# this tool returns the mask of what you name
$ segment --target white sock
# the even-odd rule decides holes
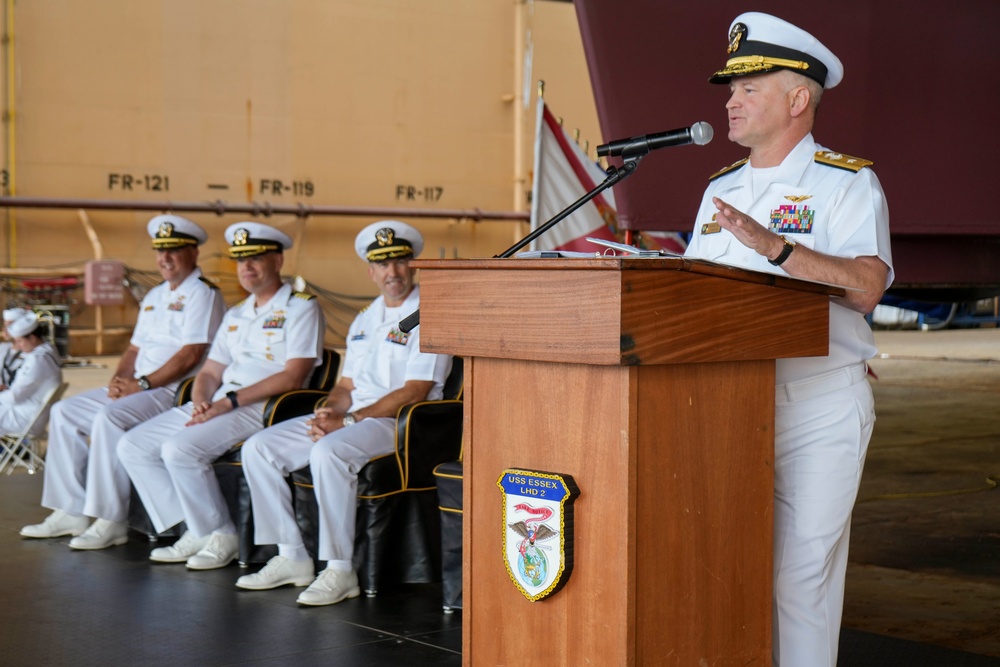
[[[284,544],[278,544],[278,555],[290,560],[303,562],[311,559],[303,544],[292,545]]]
[[[353,571],[353,566],[351,560],[327,560],[327,568],[335,571],[346,572]]]
[[[236,535],[236,529],[234,524],[231,521],[226,524],[212,531],[212,534],[227,535]]]

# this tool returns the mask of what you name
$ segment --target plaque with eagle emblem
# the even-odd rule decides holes
[[[496,482],[503,495],[503,548],[504,564],[512,582],[529,601],[538,601],[555,593],[568,581],[573,566],[573,502],[580,492],[570,475],[507,468]]]

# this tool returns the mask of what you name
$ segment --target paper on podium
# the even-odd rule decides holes
[[[557,250],[535,250],[517,253],[514,257],[520,259],[555,258],[589,258],[587,259],[597,258],[603,256],[598,252],[588,252]]]
[[[625,254],[640,257],[683,257],[680,254],[661,249],[643,249],[630,245],[593,237],[587,237],[586,240],[591,242]]]

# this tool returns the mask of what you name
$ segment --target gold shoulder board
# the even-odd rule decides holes
[[[871,166],[875,163],[869,160],[830,151],[819,151],[815,153],[814,160],[817,163],[826,165],[855,172],[859,172],[862,168]]]
[[[307,300],[312,300],[316,298],[315,296],[307,293],[301,292],[293,292],[293,296],[300,299]]]
[[[728,173],[741,167],[749,161],[749,158],[745,158],[736,162],[731,165],[720,170],[710,176],[709,180],[711,181],[716,179]]]
[[[209,280],[203,276],[200,276],[199,279],[201,281],[208,286],[213,289],[220,289],[215,283]]]

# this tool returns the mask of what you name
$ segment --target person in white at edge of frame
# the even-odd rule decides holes
[[[21,433],[47,400],[51,392],[62,383],[61,361],[58,352],[44,337],[37,315],[31,311],[20,311],[5,329],[13,341],[13,347],[22,353],[23,362],[10,386],[0,390],[0,434]],[[31,435],[38,436],[44,431],[47,415],[43,414],[33,425]]]
[[[748,12],[736,18],[729,31],[729,61],[709,81],[729,85],[729,140],[750,149],[749,158],[716,173],[704,194],[686,255],[763,271],[856,288],[830,301],[830,351],[828,356],[777,360],[775,439],[773,663],[787,667],[836,665],[851,517],[875,417],[872,392],[866,378],[866,361],[877,353],[864,314],[872,311],[893,279],[886,199],[869,161],[827,150],[815,142],[811,133],[820,94],[842,81],[843,67],[838,58],[810,34],[774,16]]]
[[[416,401],[440,399],[452,364],[452,356],[424,353],[419,350],[419,329],[406,334],[399,329],[399,321],[419,307],[419,290],[408,260],[420,254],[424,239],[412,226],[396,221],[381,221],[364,228],[355,239],[356,254],[368,262],[368,272],[381,294],[355,318],[349,330],[344,365],[338,384],[332,389],[325,404],[312,416],[290,420],[267,428],[247,440],[242,451],[244,472],[251,492],[256,544],[278,544],[279,553],[258,572],[240,577],[235,585],[245,589],[269,589],[288,584],[309,587],[298,596],[297,603],[314,606],[327,605],[359,595],[358,577],[352,566],[355,532],[357,473],[372,458],[392,452],[395,446],[395,418],[400,407]],[[313,562],[306,550],[293,511],[287,476],[309,464],[319,507],[319,558],[328,564],[316,577]]]
[[[206,361],[193,382],[192,400],[128,432],[119,443],[119,455],[148,512],[155,528],[160,532],[185,520],[187,531],[171,546],[153,549],[149,558],[155,562],[184,563],[196,571],[227,566],[238,553],[238,536],[211,464],[215,459],[262,427],[264,404],[270,396],[305,387],[315,366],[320,365],[326,321],[314,296],[293,291],[291,285],[282,281],[283,251],[292,247],[292,240],[281,231],[257,222],[238,222],[225,231],[230,256],[236,259],[239,282],[250,295],[226,312]]]
[[[41,505],[54,511],[40,524],[25,526],[20,535],[41,539],[73,534],[70,547],[77,549],[100,549],[125,544],[131,489],[127,475],[117,456],[118,441],[126,431],[170,409],[180,382],[193,375],[203,361],[226,307],[221,291],[204,277],[198,267],[199,247],[207,241],[206,231],[190,220],[171,214],[154,216],[146,223],[162,282],[150,290],[141,301],[134,332],[107,386],[90,390],[56,403],[52,411]],[[90,526],[87,517],[97,517]]]
[[[11,383],[18,369],[23,361],[23,357],[21,353],[14,345],[6,330],[9,323],[27,311],[22,308],[11,308],[3,310],[3,328],[0,332],[1,339],[0,344],[0,390],[7,388]]]

